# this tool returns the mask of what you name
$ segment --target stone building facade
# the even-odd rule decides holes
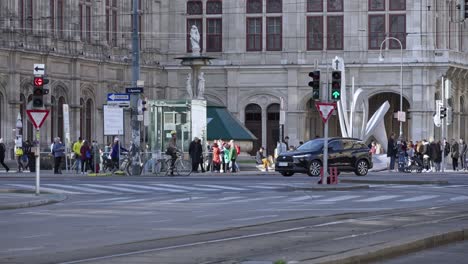
[[[289,136],[291,146],[323,134],[322,122],[313,105],[308,73],[315,69],[321,70],[322,97],[329,79],[332,60],[335,56],[343,57],[346,63],[346,83],[350,94],[353,76],[355,89],[362,88],[369,93],[371,114],[386,100],[390,101],[391,108],[385,118],[386,131],[398,133],[398,123],[392,114],[400,109],[400,95],[403,95],[403,109],[407,114],[407,120],[404,124],[404,133],[409,139],[440,138],[440,129],[433,125],[435,100],[441,98],[441,77],[445,76],[453,81],[451,104],[453,108],[453,122],[448,128],[448,138],[466,138],[466,117],[468,40],[465,25],[453,1],[421,0],[358,0],[354,1],[334,0],[167,0],[140,0],[141,79],[145,81],[145,96],[151,99],[172,99],[187,98],[185,83],[189,69],[180,65],[176,58],[190,53],[188,29],[193,24],[198,26],[202,39],[201,43],[202,53],[216,58],[211,65],[204,68],[206,83],[205,97],[212,102],[224,105],[260,139],[257,146],[264,145],[270,153],[278,140],[280,101],[284,101],[286,116],[284,135]],[[102,105],[106,103],[107,93],[121,92],[131,84],[131,1],[115,0],[83,0],[75,1],[53,0],[5,0],[0,2],[0,135],[12,146],[17,113],[23,113],[32,91],[32,67],[34,63],[45,63],[50,81],[50,94],[46,97],[53,112],[42,130],[41,142],[49,142],[53,136],[63,136],[61,104],[70,104],[71,140],[79,136],[104,142]],[[402,56],[399,44],[394,41],[384,41],[383,48],[384,62],[378,61],[381,43],[387,37],[397,37],[403,44]],[[330,122],[330,134],[340,136],[337,116],[333,116]],[[33,132],[30,124],[24,121],[23,138],[32,138]],[[403,66],[403,94],[400,93],[400,73],[401,59]]]

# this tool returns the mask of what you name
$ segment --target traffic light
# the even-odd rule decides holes
[[[320,98],[320,71],[316,70],[317,71],[309,72],[309,76],[313,79],[307,84],[313,89],[312,94],[313,92],[313,99],[315,100],[319,100]]]
[[[43,98],[44,92],[44,87],[43,89],[44,82],[44,78],[42,77],[34,77],[33,84],[33,90],[32,101],[33,107],[38,108],[40,108],[44,106]]]
[[[331,92],[332,100],[338,101],[341,97],[341,71],[333,71],[332,74]]]
[[[144,113],[146,111],[147,111],[146,105],[147,103],[146,99],[139,99],[138,102],[138,114],[140,115]]]
[[[440,107],[439,109],[439,113],[440,119],[442,119],[446,117],[447,115],[447,108],[445,107]]]

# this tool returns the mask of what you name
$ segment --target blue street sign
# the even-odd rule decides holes
[[[107,101],[110,102],[129,102],[130,100],[130,96],[129,94],[119,93],[109,93],[107,97]]]
[[[136,93],[143,93],[143,87],[129,87],[131,88],[126,88],[126,92],[127,94]]]

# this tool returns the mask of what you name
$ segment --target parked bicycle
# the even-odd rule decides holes
[[[150,173],[154,174],[158,176],[166,176],[170,175],[172,161],[171,156],[167,155],[163,155],[160,159],[152,158],[148,159],[142,166],[142,173]],[[174,175],[183,176],[190,176],[192,169],[190,161],[183,158],[183,153],[177,150],[177,158],[174,164],[173,173]]]

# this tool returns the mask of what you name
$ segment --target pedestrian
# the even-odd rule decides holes
[[[430,146],[429,142],[425,139],[423,139],[422,151],[423,159],[423,168],[424,166],[423,172],[430,172],[431,170],[430,164],[431,162],[431,158],[430,154],[431,154],[430,150]]]
[[[113,165],[113,168],[118,170],[119,168],[120,162],[119,164],[120,157],[120,153],[123,152],[128,152],[128,150],[122,147],[120,143],[120,141],[118,137],[116,137],[115,139],[114,137],[114,142],[111,149],[111,153],[110,154]]]
[[[289,136],[287,136],[283,139],[285,140],[283,141],[286,146],[286,151],[290,149],[289,146]]]
[[[429,146],[429,150],[430,154],[429,154],[431,162],[431,171],[435,171],[436,172],[440,170],[441,155],[440,154],[441,148],[440,150],[440,145],[437,145],[437,144],[434,140],[430,139],[431,142]]]
[[[83,140],[83,143],[80,150],[81,156],[81,174],[86,174],[89,166],[89,164],[91,157],[91,148],[89,143],[87,140]]]
[[[19,137],[17,137],[15,141],[15,145],[14,150],[17,163],[17,172],[22,172],[24,168],[23,163],[22,165],[21,159],[24,153],[22,147],[22,139]]]
[[[175,175],[173,174],[175,163],[177,159],[177,133],[174,129],[170,134],[171,134],[171,138],[167,144],[166,146],[166,150],[165,154],[171,156],[171,165],[169,169],[170,171],[170,176],[171,176]]]
[[[80,136],[77,141],[73,144],[72,148],[74,159],[74,163],[73,167],[74,167],[77,174],[80,170],[81,166],[81,149],[83,142],[82,138]]]
[[[387,156],[390,160],[389,162],[389,166],[388,170],[390,171],[394,171],[395,169],[395,158],[397,154],[397,150],[396,152],[397,147],[395,141],[395,134],[393,133],[391,133],[391,135],[389,139],[388,140],[387,152]]]
[[[436,172],[440,172],[441,170],[442,154],[443,156],[442,149],[442,145],[440,141],[439,140],[436,144],[435,152],[434,153],[435,157],[434,158],[435,166],[435,170]]]
[[[9,172],[9,168],[4,162],[6,150],[5,144],[3,142],[3,138],[0,138],[0,163],[5,169],[7,173]]]
[[[460,155],[459,148],[459,144],[453,139],[450,141],[452,142],[450,150],[452,161],[452,163],[453,171],[458,171],[458,160]]]
[[[237,150],[235,145],[234,140],[231,140],[229,144],[230,144],[229,157],[230,162],[231,166],[231,172],[235,173],[237,171],[236,168],[236,163],[237,155]]]
[[[224,158],[224,171],[225,173],[229,171],[230,169],[230,148],[231,148],[229,144],[228,143],[224,143],[223,160]]]
[[[201,144],[199,144],[199,140],[198,137],[195,137],[192,142],[190,142],[189,148],[189,152],[190,158],[192,161],[192,172],[194,173],[198,173],[198,167],[200,164],[201,159],[201,155],[203,155],[202,151]]]
[[[265,171],[268,171],[270,166],[269,161],[265,155],[263,147],[260,147],[256,154],[256,160],[257,164],[262,164]]]
[[[370,153],[373,155],[377,154],[376,153],[376,145],[375,141],[371,141],[370,145],[368,146],[370,150]]]
[[[61,142],[59,137],[56,137],[54,140],[52,154],[54,158],[54,174],[61,174],[61,170],[60,168],[62,160],[62,157],[64,157],[65,147],[63,143]]]
[[[461,169],[464,170],[466,169],[466,162],[467,146],[464,140],[462,139],[459,140],[460,157],[460,161]]]
[[[214,144],[213,142],[212,153],[213,157],[212,162],[212,168],[214,172],[220,172],[221,159],[220,158],[220,149],[218,145],[215,140]]]
[[[206,152],[207,152],[206,156],[206,160],[207,164],[206,167],[206,171],[213,171],[212,160],[213,160],[213,156],[212,145],[210,145],[209,141],[207,141],[206,146]]]

